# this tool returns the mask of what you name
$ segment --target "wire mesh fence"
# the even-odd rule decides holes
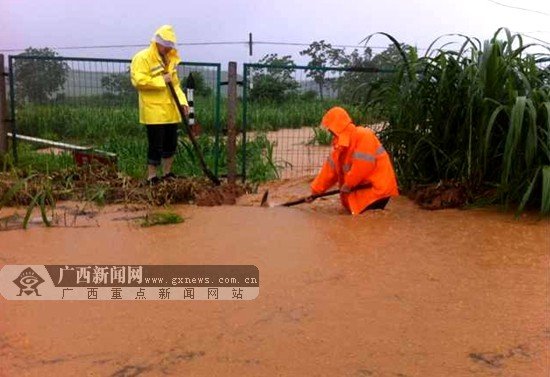
[[[357,125],[368,125],[376,130],[381,128],[380,118],[373,109],[367,110],[365,105],[371,88],[389,78],[393,71],[370,68],[340,68],[297,66],[276,66],[260,64],[245,64],[244,69],[243,118],[244,140],[265,137],[270,143],[269,156],[279,178],[289,178],[307,176],[316,174],[322,166],[330,150],[332,141],[330,133],[319,126],[324,113],[333,106],[341,106],[347,109]],[[242,168],[244,172],[249,172],[245,161]]]
[[[278,178],[289,178],[315,174],[321,167],[330,149],[331,138],[329,133],[318,126],[324,113],[331,107],[337,105],[345,107],[357,124],[375,124],[379,119],[373,109],[366,110],[365,104],[370,88],[389,76],[392,72],[372,69],[312,67],[304,66],[275,66],[259,64],[245,64],[239,94],[242,98],[237,123],[241,128],[237,159],[242,168],[242,177],[257,181]],[[83,146],[93,146],[120,156],[119,169],[136,176],[142,174],[145,166],[146,142],[144,127],[139,126],[137,93],[130,80],[130,60],[24,56],[10,56],[10,94],[14,133]],[[220,85],[226,77],[219,64],[184,62],[178,68],[179,79],[184,87],[187,78],[192,72],[195,84],[194,101],[197,122],[202,132],[199,142],[208,166],[217,174],[226,174],[225,162],[226,156],[224,135],[226,120],[224,93],[226,89]],[[185,175],[193,175],[201,173],[189,143],[182,137],[174,169]]]
[[[58,140],[69,140],[75,142],[87,142],[96,141],[105,136],[105,126],[110,124],[109,131],[134,134],[138,121],[137,92],[130,82],[130,60],[67,58],[49,58],[26,56],[10,56],[11,76],[13,91],[11,97],[17,130],[23,134],[48,136]],[[197,117],[206,131],[215,132],[219,119],[219,84],[220,68],[219,64],[200,63],[181,63],[178,68],[179,76],[184,87],[186,77],[192,72],[195,82],[195,100],[198,112]]]
[[[9,56],[10,72],[10,94],[12,126],[14,136],[21,135],[82,146],[93,146],[106,151],[130,156],[143,155],[146,140],[144,127],[139,125],[138,95],[130,80],[130,60],[29,56]],[[194,99],[196,116],[202,133],[216,142],[220,119],[220,88],[221,66],[216,63],[203,63],[185,62],[178,65],[178,73],[182,86],[185,87],[187,77],[192,73],[195,85]],[[210,163],[214,169],[218,162],[217,144],[211,150]],[[14,154],[18,150],[14,141]]]

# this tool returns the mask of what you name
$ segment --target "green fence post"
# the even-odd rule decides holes
[[[220,117],[221,95],[221,64],[217,64],[216,85],[216,94],[215,117],[215,161],[214,174],[218,177],[219,162],[220,152]]]
[[[243,66],[243,97],[242,102],[243,100],[242,131],[242,180],[244,184],[246,177],[246,162],[247,158],[246,151],[246,140],[247,118],[248,82],[248,69],[249,65],[245,63]]]
[[[10,95],[10,110],[11,114],[12,134],[12,147],[13,151],[14,163],[17,163],[18,159],[17,150],[17,138],[16,140],[17,132],[16,120],[15,105],[15,90],[13,65],[13,61],[14,57],[9,55],[9,73]]]
[[[2,161],[8,150],[7,138],[8,126],[8,111],[6,91],[6,76],[9,76],[5,71],[4,59],[4,55],[0,53],[0,161]]]

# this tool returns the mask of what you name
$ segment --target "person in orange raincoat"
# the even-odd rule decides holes
[[[384,209],[390,197],[399,195],[395,173],[389,156],[375,134],[371,129],[354,125],[348,113],[342,107],[333,107],[324,115],[321,125],[329,130],[333,135],[332,150],[327,160],[311,185],[312,195],[323,193],[335,184],[339,186],[342,205],[354,215],[359,214],[368,209]],[[359,189],[358,186],[367,186]]]

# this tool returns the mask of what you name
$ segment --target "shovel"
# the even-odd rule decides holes
[[[204,157],[189,125],[186,117],[183,112],[181,104],[178,98],[173,85],[170,81],[167,85],[173,98],[175,102],[183,122],[186,131],[192,143],[194,149],[199,161],[202,170],[205,174],[214,184],[214,185],[219,186],[221,182],[208,168],[205,162]]]
[[[317,194],[312,195],[291,201],[278,205],[276,206],[282,206],[289,207],[304,203],[310,200],[312,201],[318,198],[334,195],[340,193],[340,189],[335,189],[323,193]],[[261,203],[260,207],[270,207],[268,203],[269,190],[266,190],[262,197]],[[359,185],[353,188],[350,192],[353,192],[358,190],[372,187],[371,183]]]

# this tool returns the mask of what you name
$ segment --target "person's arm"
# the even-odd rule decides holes
[[[366,138],[361,141],[352,155],[352,161],[350,169],[345,175],[344,184],[341,189],[344,192],[348,192],[355,187],[367,180],[373,170],[374,170],[376,162],[376,150],[374,147],[374,143],[369,143]]]
[[[181,105],[183,106],[185,114],[187,115],[188,109],[188,104],[187,99],[181,88],[180,81],[176,70],[175,68],[172,72],[172,82],[174,86],[175,91]]]
[[[311,185],[312,195],[317,194],[323,193],[336,183],[338,179],[335,162],[333,157],[336,153],[330,153],[321,170],[317,176],[314,180]]]
[[[136,89],[141,90],[164,90],[166,86],[163,76],[160,74],[154,77],[150,75],[149,68],[144,59],[138,56],[133,58],[130,69],[131,73],[131,80],[132,84]]]

